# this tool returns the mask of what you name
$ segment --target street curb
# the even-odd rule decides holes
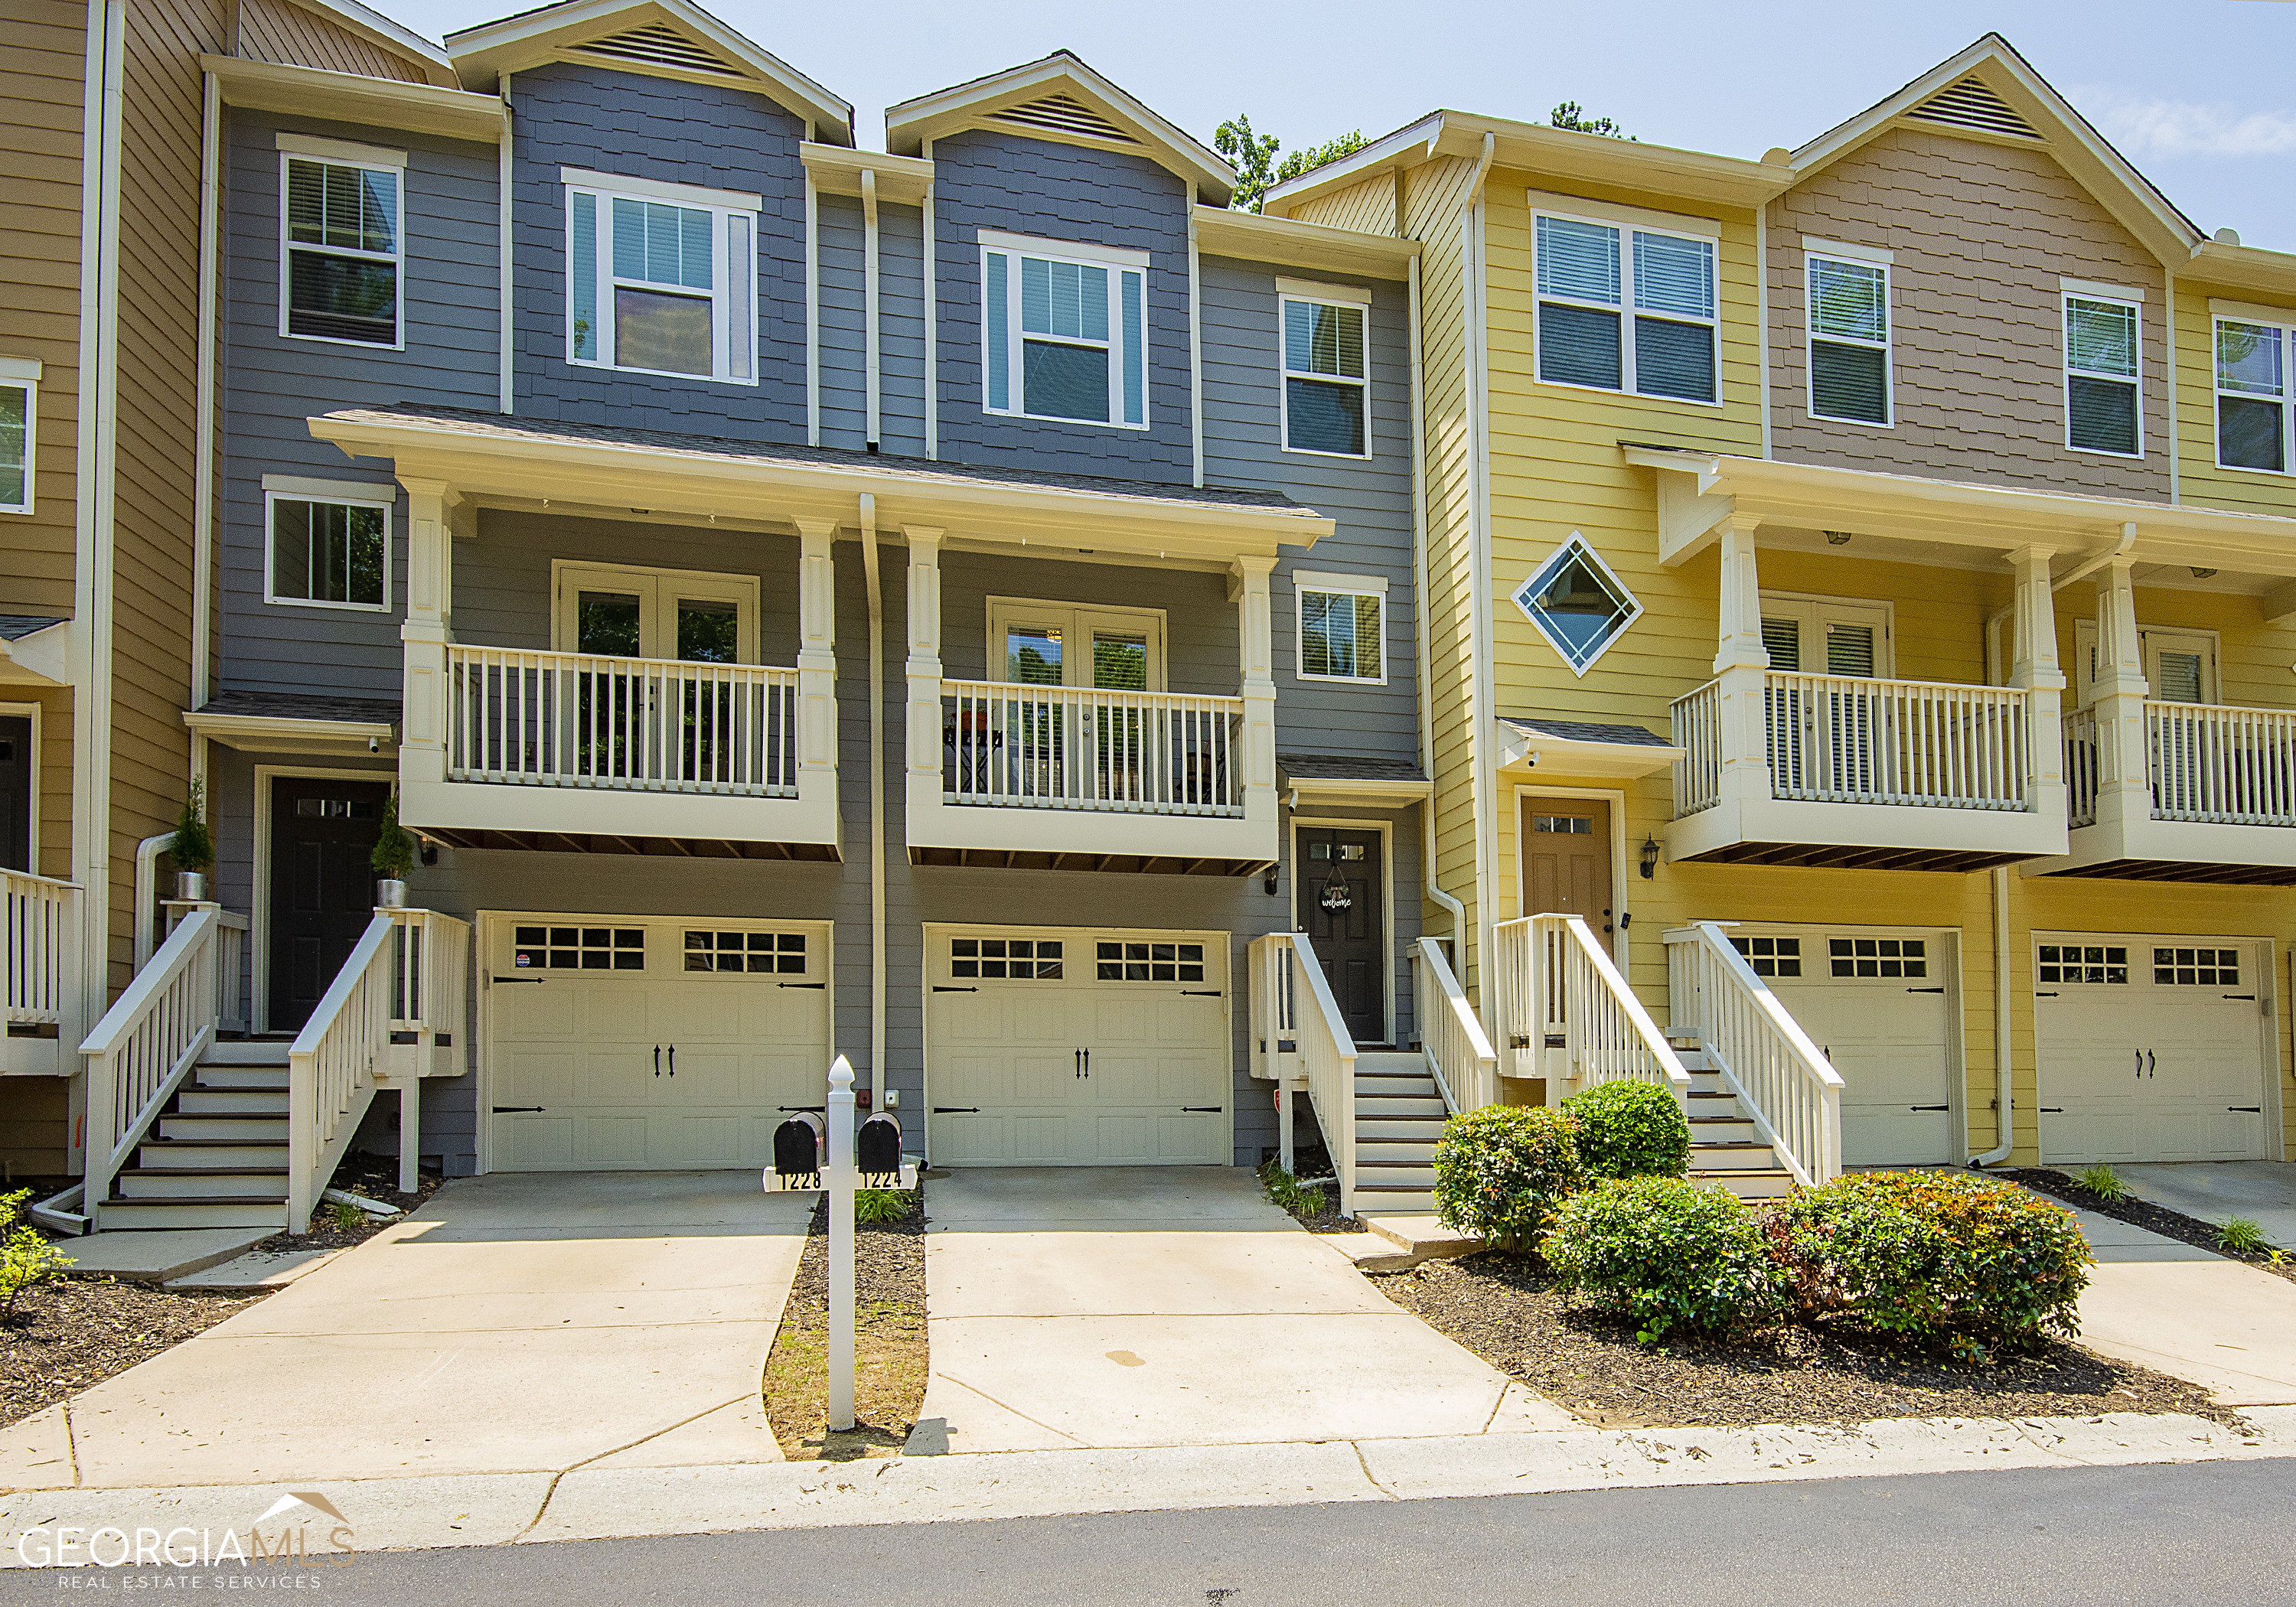
[[[1788,1481],[2019,1468],[2103,1466],[2296,1457],[2296,1406],[2250,1409],[2245,1431],[2186,1414],[2115,1414],[2080,1418],[1882,1420],[1861,1424],[1619,1431],[1590,1429],[1425,1439],[1017,1452],[873,1460],[513,1472],[398,1480],[298,1481],[298,1489],[321,1492],[350,1521],[357,1552],[879,1524]],[[121,1489],[16,1490],[0,1497],[9,1542],[0,1567],[22,1568],[16,1540],[33,1525],[234,1530],[243,1537],[283,1485],[263,1484]]]

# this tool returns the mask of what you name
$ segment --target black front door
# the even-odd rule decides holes
[[[276,1032],[300,1029],[373,918],[375,877],[370,863],[389,787],[380,783],[281,777],[273,785],[269,927],[269,1027]]]
[[[1386,1042],[1384,927],[1380,833],[1371,831],[1300,827],[1297,832],[1297,860],[1294,868],[1297,928],[1308,935],[1349,1032],[1359,1044]]]
[[[36,805],[30,721],[27,717],[0,717],[0,867],[28,872],[37,869],[30,863],[31,824]]]

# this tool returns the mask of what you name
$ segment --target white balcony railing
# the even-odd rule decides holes
[[[2243,825],[2296,825],[2296,712],[2146,701],[2144,709],[2152,817],[2159,820]]]
[[[1673,741],[1686,751],[1673,767],[1677,816],[1685,816],[1713,807],[1720,801],[1724,751],[1721,720],[1720,682],[1710,682],[1676,701],[1671,705]]]
[[[80,888],[74,884],[16,871],[0,871],[0,919],[4,919],[4,998],[0,998],[5,1022],[10,1026],[60,1027],[78,986]]]
[[[944,800],[959,805],[1236,817],[1244,814],[1241,757],[1245,701],[1241,698],[944,680],[942,684]]]
[[[2032,775],[2028,696],[2022,689],[1769,672],[1766,678],[1766,716],[1774,797],[1812,801],[2022,811]]]
[[[2097,817],[2097,796],[2100,775],[2096,715],[2093,707],[2070,712],[2062,718],[2064,766],[2069,824],[2076,827],[2094,824]]]
[[[759,797],[795,797],[798,790],[798,671],[792,668],[533,652],[455,644],[447,648],[448,723],[446,771],[447,780],[585,789]]]

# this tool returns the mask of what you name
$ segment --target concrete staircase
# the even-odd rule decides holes
[[[284,1041],[219,1041],[210,1045],[101,1204],[100,1223],[105,1232],[224,1227],[284,1227],[288,1185],[289,1045]]]
[[[1723,1187],[1746,1201],[1780,1197],[1791,1192],[1795,1181],[1769,1144],[1759,1138],[1754,1125],[1695,1038],[1669,1038],[1693,1081],[1687,1104],[1692,1136],[1689,1180],[1700,1185]]]
[[[1355,1077],[1356,1203],[1357,1218],[1433,1215],[1434,1210],[1432,1155],[1448,1113],[1422,1054],[1369,1051],[1357,1054]]]

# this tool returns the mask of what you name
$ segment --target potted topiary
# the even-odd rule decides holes
[[[207,898],[207,875],[215,859],[213,838],[205,820],[204,778],[194,778],[180,811],[169,851],[177,871],[176,896],[179,900],[195,902]]]
[[[415,861],[416,846],[414,838],[398,824],[398,796],[395,788],[387,799],[377,840],[370,859],[377,876],[377,907],[399,908],[406,906],[406,878]]]

